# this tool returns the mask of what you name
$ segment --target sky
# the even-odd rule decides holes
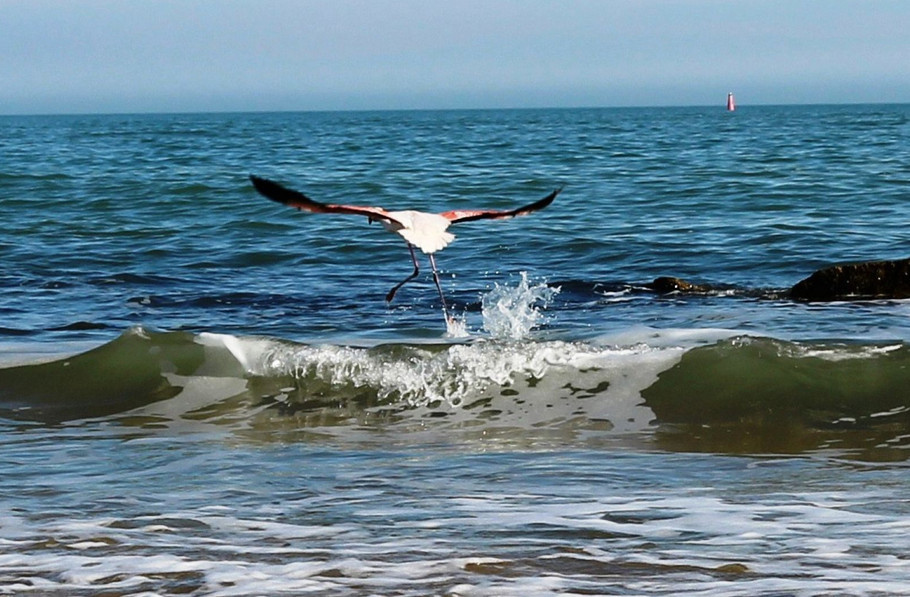
[[[702,105],[723,104],[728,91],[734,92],[739,106],[751,104],[910,102],[910,0],[0,0],[0,114],[555,107]]]

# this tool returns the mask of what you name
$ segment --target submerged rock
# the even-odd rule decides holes
[[[707,293],[713,290],[712,286],[693,284],[680,278],[665,276],[657,278],[646,286],[651,290],[658,293],[665,294],[674,292],[687,293]]]
[[[900,260],[877,261],[833,266],[821,269],[792,287],[790,294],[793,299],[811,301],[855,300],[860,299],[899,299],[910,298],[910,258]]]

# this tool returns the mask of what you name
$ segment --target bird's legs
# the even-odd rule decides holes
[[[414,266],[413,272],[407,277],[390,290],[386,297],[386,302],[391,302],[399,289],[406,283],[415,277],[419,274],[419,264],[412,244],[408,243],[408,247]],[[447,322],[451,321],[448,313],[448,309],[442,289],[434,256],[431,252],[428,256],[432,269],[435,284],[439,293],[445,318]]]
[[[435,283],[441,299],[444,314],[447,324],[451,321],[448,312],[447,306],[441,286],[437,269],[435,262],[434,255],[431,253],[428,255],[432,270]]]
[[[414,266],[413,273],[393,287],[386,297],[386,302],[391,302],[393,299],[397,291],[406,283],[415,277],[419,274],[419,265],[412,245],[408,242],[408,247]]]

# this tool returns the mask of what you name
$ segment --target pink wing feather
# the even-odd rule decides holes
[[[561,192],[562,188],[555,190],[544,198],[533,203],[516,209],[510,210],[479,209],[469,210],[453,210],[444,212],[439,214],[454,223],[464,222],[485,219],[500,219],[526,215],[544,208],[548,206],[556,197]]]
[[[250,179],[256,190],[264,196],[272,200],[298,209],[315,213],[338,213],[365,216],[373,220],[401,223],[389,215],[387,211],[379,207],[321,203],[311,199],[302,193],[287,188],[270,180],[251,175]]]

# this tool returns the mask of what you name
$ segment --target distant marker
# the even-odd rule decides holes
[[[734,97],[732,92],[729,92],[727,98],[727,110],[731,112],[735,110],[735,106]]]

